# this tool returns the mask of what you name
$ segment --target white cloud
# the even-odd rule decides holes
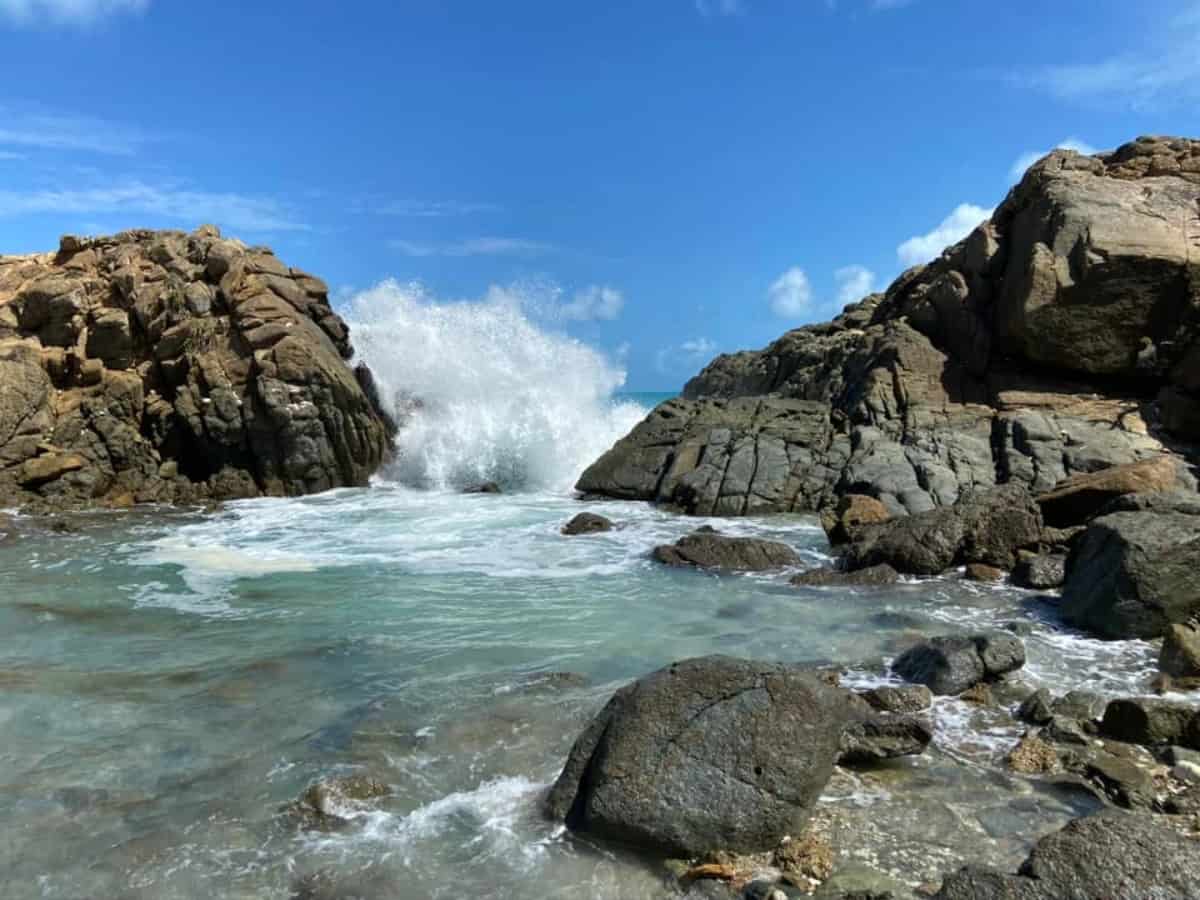
[[[910,266],[928,262],[936,257],[947,247],[966,237],[971,231],[990,217],[992,210],[968,203],[960,205],[934,229],[926,234],[915,236],[903,242],[897,249],[897,254],[903,265]]]
[[[677,345],[666,346],[657,351],[655,358],[655,367],[662,374],[678,374],[682,372],[693,372],[699,367],[711,360],[717,349],[716,343],[705,337],[697,337],[683,341]]]
[[[1022,154],[1014,163],[1009,172],[1010,179],[1015,182],[1020,180],[1031,166],[1052,151],[1046,151],[1032,151]],[[1071,137],[1055,145],[1055,149],[1073,150],[1084,155],[1092,155],[1098,152],[1096,148],[1084,142]]]
[[[84,26],[117,14],[145,12],[151,0],[0,0],[0,17],[18,25],[63,25]]]
[[[743,0],[695,0],[695,6],[700,15],[706,18],[720,16],[734,16],[744,14],[747,9]]]
[[[875,281],[875,274],[861,265],[851,265],[835,270],[834,277],[838,285],[837,303],[842,307],[860,300],[874,289]]]
[[[513,255],[530,256],[544,254],[554,249],[551,244],[519,238],[495,237],[480,237],[448,242],[423,242],[404,240],[395,240],[390,242],[391,246],[408,256],[417,257],[430,257],[435,256],[462,257],[498,255]]]
[[[29,215],[118,216],[126,220],[135,217],[155,217],[194,225],[209,222],[235,230],[258,232],[310,230],[310,226],[297,220],[290,210],[272,198],[232,193],[216,193],[189,189],[174,183],[152,184],[137,180],[127,180],[107,186],[78,189],[18,191],[0,189],[0,216],[11,217]],[[127,225],[141,225],[145,222],[128,222]]]
[[[809,311],[812,305],[813,297],[812,287],[804,270],[798,267],[792,267],[782,274],[768,289],[768,297],[772,311],[778,316],[788,318],[797,318]]]
[[[578,321],[599,320],[616,320],[624,306],[624,297],[620,290],[604,285],[592,285],[577,292],[571,301],[561,306],[560,313],[563,319]]]
[[[379,215],[413,218],[446,218],[498,211],[500,206],[490,203],[451,200],[441,201],[385,201],[365,198],[356,205],[356,211],[370,212]]]
[[[91,117],[35,109],[21,108],[0,104],[0,147],[93,152],[106,155],[131,156],[150,138],[139,130]]]
[[[912,4],[916,0],[872,0],[872,8],[878,10],[887,10],[903,8]]]

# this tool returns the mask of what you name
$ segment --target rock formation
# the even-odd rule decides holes
[[[792,330],[764,350],[719,356],[685,387],[682,398],[663,404],[582,475],[577,488],[586,493],[662,502],[699,515],[822,510],[849,493],[876,498],[895,516],[951,505],[967,492],[1013,481],[1043,495],[1073,476],[1067,492],[1049,500],[1056,513],[1122,488],[1115,480],[1091,486],[1077,476],[1146,459],[1180,459],[1200,430],[1200,141],[1144,137],[1109,154],[1086,156],[1060,149],[1034,165],[987,222],[932,263],[905,272],[882,294],[871,295],[830,322]],[[1170,480],[1195,488],[1187,468],[1161,465],[1128,482]]]
[[[352,352],[346,325],[330,308],[325,283],[278,260],[270,250],[223,238],[208,225],[192,233],[131,231],[104,238],[63,238],[58,253],[0,258],[0,505],[66,506],[191,501],[267,495],[296,495],[365,482],[389,453],[394,427],[381,408],[368,369],[348,365]]]

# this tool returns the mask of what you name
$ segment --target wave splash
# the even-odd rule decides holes
[[[511,290],[494,290],[481,302],[437,302],[419,285],[388,280],[352,298],[348,317],[359,358],[370,366],[385,402],[401,424],[395,461],[385,474],[411,486],[446,490],[492,480],[508,488],[569,491],[580,473],[646,414],[636,403],[614,401],[614,394],[624,385],[625,373],[597,350],[567,336],[544,330],[528,318]]]

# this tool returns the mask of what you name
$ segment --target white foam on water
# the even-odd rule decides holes
[[[403,426],[397,439],[397,459],[387,474],[408,485],[447,489],[491,480],[512,487],[569,491],[582,471],[646,414],[636,403],[614,403],[613,394],[623,386],[626,374],[599,351],[565,335],[540,327],[526,315],[513,290],[496,291],[483,302],[437,302],[419,285],[386,281],[352,299],[349,316],[359,357],[370,366],[386,402]]]

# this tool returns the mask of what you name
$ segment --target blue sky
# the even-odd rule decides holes
[[[1063,0],[1053,4],[970,0],[419,0],[384,3],[172,2],[168,0],[0,0],[0,252],[51,249],[62,232],[107,232],[133,226],[190,228],[209,221],[324,277],[343,297],[391,276],[448,301],[495,295],[530,297],[535,316],[626,361],[632,390],[675,389],[718,351],[760,346],[796,324],[818,320],[959,236],[1002,199],[1020,162],[1065,142],[1083,148],[1109,148],[1142,133],[1200,134],[1200,2]]]

